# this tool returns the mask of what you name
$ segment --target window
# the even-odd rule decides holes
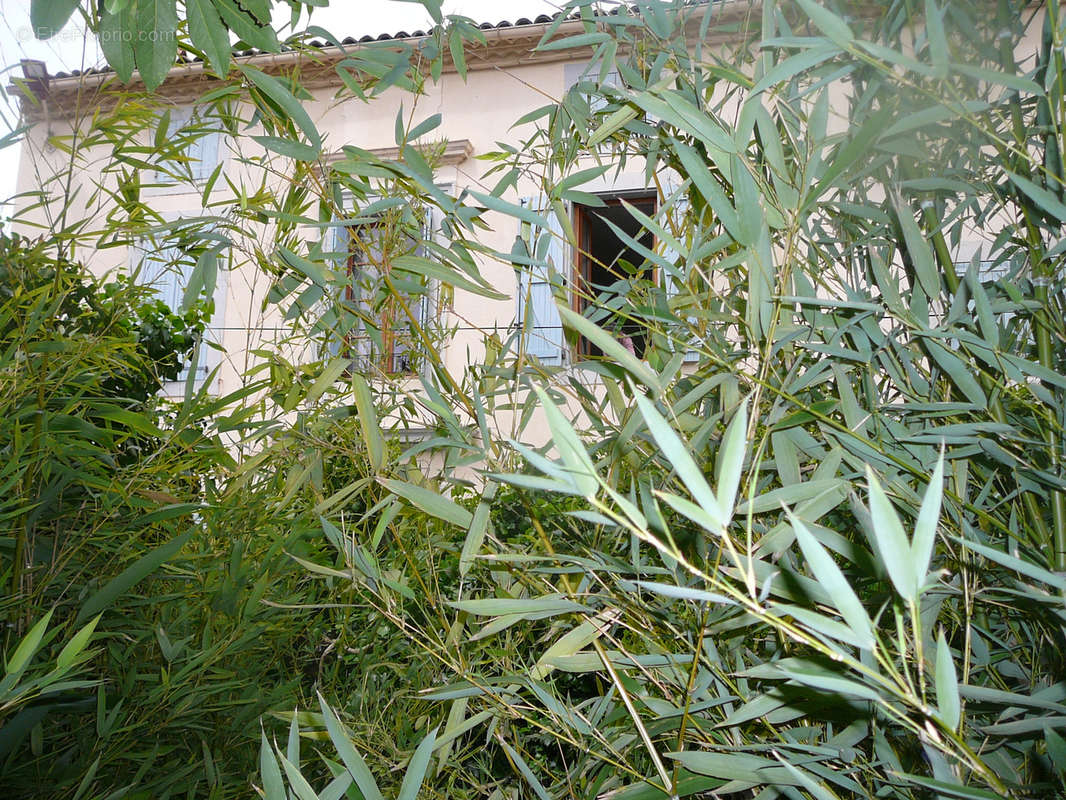
[[[424,351],[423,340],[435,318],[435,288],[422,275],[404,266],[404,258],[425,256],[421,241],[413,236],[410,207],[406,207],[399,213],[387,212],[373,222],[337,229],[334,250],[344,258],[349,279],[342,303],[347,319],[342,325],[342,333],[333,335],[330,350],[336,354],[345,353],[351,360],[353,370],[365,373],[404,374],[416,372],[420,366],[420,356]],[[428,223],[423,226],[424,236],[430,236],[433,227]]]
[[[179,244],[159,248],[155,242],[144,240],[133,249],[131,268],[141,284],[151,288],[173,313],[182,314],[186,290],[196,267],[196,258]],[[215,310],[196,355],[194,380],[198,382],[206,379],[217,362],[215,350],[208,345],[208,341],[218,341],[221,333],[221,287],[216,286],[215,297]],[[185,382],[190,375],[193,366],[190,360],[174,382]]]
[[[222,133],[214,122],[204,119],[190,107],[170,109],[167,130],[168,151],[154,175],[154,182],[161,184],[174,184],[183,180],[201,183],[206,182],[220,162],[221,154]]]
[[[655,281],[655,271],[642,254],[618,236],[618,230],[650,251],[654,246],[654,238],[630,212],[622,201],[650,217],[656,214],[656,194],[641,193],[602,197],[605,208],[575,204],[573,214],[575,234],[578,245],[572,296],[574,309],[617,337],[621,344],[639,357],[643,357],[646,343],[633,298],[639,296],[640,284]],[[582,338],[578,343],[578,354],[585,356],[601,356],[600,349]]]
[[[521,332],[524,352],[549,365],[563,364],[568,356],[555,297],[566,295],[570,306],[605,330],[614,333],[620,342],[638,357],[643,357],[647,347],[641,315],[642,298],[651,284],[664,279],[639,249],[655,249],[655,237],[630,213],[627,205],[650,217],[659,213],[657,193],[646,188],[608,190],[597,194],[604,206],[569,204],[566,210],[573,224],[577,247],[576,253],[567,243],[561,222],[543,196],[522,198],[522,204],[545,217],[546,228],[524,225],[519,236],[525,242],[520,254],[528,254],[528,262],[516,260],[517,288],[516,322]],[[593,357],[601,355],[599,348],[583,338],[576,343],[574,356]],[[684,349],[685,361],[695,360],[696,352]],[[672,213],[678,214],[682,203],[674,198]],[[671,296],[676,288],[668,282],[665,289]],[[640,247],[634,247],[621,237],[632,239]],[[662,254],[670,260],[669,251]],[[677,347],[686,348],[679,340]]]

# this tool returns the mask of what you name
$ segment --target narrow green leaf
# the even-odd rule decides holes
[[[498,485],[490,481],[486,485],[482,493],[482,497],[475,511],[461,550],[459,565],[460,578],[465,577],[480,550],[486,534],[488,530],[493,498],[495,497]]]
[[[917,600],[915,571],[912,562],[912,550],[895,510],[883,490],[871,468],[867,466],[866,470],[870,494],[870,512],[872,520],[873,544],[882,561],[897,592],[905,600],[914,604]]]
[[[584,33],[553,40],[545,43],[541,43],[537,45],[536,49],[542,51],[549,51],[576,48],[589,48],[602,43],[610,38],[610,34],[602,31],[600,32]]]
[[[421,741],[412,757],[404,776],[400,790],[395,800],[416,800],[426,775],[435,745],[437,728],[433,728]]]
[[[716,500],[725,525],[732,519],[738,489],[743,470],[743,463],[746,455],[748,422],[747,405],[746,400],[736,412],[723,437],[716,461],[716,476],[718,484]]]
[[[65,645],[57,658],[56,665],[58,669],[65,669],[71,666],[79,655],[84,649],[96,627],[101,615],[97,616],[81,628]]]
[[[302,102],[296,98],[288,88],[278,79],[247,65],[240,65],[239,69],[256,87],[282,108],[282,109],[303,133],[313,148],[320,151],[322,144],[322,140],[317,128],[311,119]]]
[[[371,465],[375,473],[380,473],[384,467],[385,446],[371,392],[365,377],[359,374],[353,374],[351,381],[353,397],[360,424],[360,433],[366,446]]]
[[[638,580],[633,582],[639,587],[667,597],[689,600],[700,603],[709,603],[729,605],[736,605],[735,601],[723,595],[693,588],[655,582]]]
[[[813,0],[796,0],[811,21],[827,36],[837,45],[846,49],[854,40],[854,34],[848,25],[838,16]]]
[[[942,13],[934,0],[925,0],[925,24],[930,53],[930,59],[935,69],[935,77],[945,77],[948,71],[949,51],[947,38],[944,27]]]
[[[469,528],[473,520],[472,514],[466,509],[436,492],[413,484],[393,479],[380,479],[380,483],[391,492],[407,500],[418,508],[433,516],[456,525],[465,529]]]
[[[384,800],[376,782],[364,760],[355,748],[350,738],[330,707],[326,703],[323,697],[319,694],[320,706],[330,739],[342,761],[345,765],[363,796],[364,800]]]
[[[871,687],[853,680],[824,672],[795,668],[779,668],[780,672],[787,677],[799,683],[831,693],[873,701],[879,699],[879,693]]]
[[[961,709],[957,675],[951,653],[942,629],[939,633],[935,667],[935,684],[938,708],[940,718],[949,729],[953,731],[958,728],[961,717]]]
[[[796,781],[774,761],[758,756],[740,752],[722,752],[687,751],[666,753],[668,757],[677,761],[693,772],[729,780],[735,780],[758,785],[780,783],[793,785]]]
[[[517,751],[501,739],[500,742],[523,777],[540,800],[554,800],[534,774],[526,762]]]
[[[788,515],[802,552],[815,577],[825,591],[829,593],[837,609],[847,624],[856,634],[864,649],[873,650],[875,643],[872,623],[865,609],[844,575],[833,559],[802,521],[789,511]]]
[[[582,494],[587,497],[595,495],[598,490],[599,484],[595,468],[584,446],[573,427],[546,392],[537,384],[533,388],[539,399],[552,435],[552,442],[567,470],[567,474]]]
[[[75,620],[75,624],[79,624],[88,618],[97,615],[111,606],[117,599],[125,594],[137,584],[154,572],[164,563],[179,553],[195,532],[191,530],[155,548],[143,556],[110,581],[102,588],[83,603]]]
[[[12,655],[7,661],[5,673],[9,676],[21,674],[40,645],[53,613],[51,609],[41,619],[36,622],[22,639]]]
[[[305,401],[310,404],[318,400],[328,389],[332,387],[350,366],[350,359],[342,356],[336,356],[327,363],[322,372],[315,380],[305,397]]]
[[[693,148],[676,140],[671,140],[675,151],[693,185],[699,192],[730,235],[735,241],[746,246],[755,244],[744,236],[737,211],[723,189],[717,182],[709,170],[709,165]]]
[[[417,255],[401,255],[392,259],[392,267],[402,269],[438,281],[446,285],[467,291],[479,296],[497,300],[508,299],[508,295],[498,291],[487,283],[472,280],[450,267],[437,261]]]
[[[951,66],[953,70],[989,83],[1005,87],[1033,97],[1042,97],[1044,93],[1043,89],[1036,83],[1019,75],[987,69],[964,63],[956,63]]]
[[[785,59],[772,68],[756,83],[750,93],[754,95],[790,81],[797,75],[837,55],[840,51],[839,47],[832,45],[813,47]]]
[[[894,205],[904,238],[905,245],[920,284],[928,297],[934,298],[939,296],[941,288],[939,272],[936,267],[931,248],[917,224],[910,208],[897,199]]]
[[[1003,552],[973,541],[954,537],[961,545],[1007,568],[1060,589],[1066,592],[1066,579],[1042,567],[1009,555]]]
[[[260,763],[260,777],[262,781],[265,800],[288,800],[280,768],[264,731],[261,731]]]
[[[702,472],[690,454],[688,447],[655,408],[650,400],[638,392],[634,396],[639,409],[652,436],[682,482],[700,507],[714,523],[711,533],[721,535],[726,521],[717,499],[708,484]]]
[[[1044,730],[1048,755],[1054,765],[1057,772],[1061,775],[1066,772],[1066,741],[1063,737],[1050,727]]]
[[[626,105],[611,113],[590,136],[587,141],[587,147],[592,148],[604,141],[635,118],[640,112],[632,106]]]
[[[288,780],[289,784],[298,800],[319,800],[318,796],[306,779],[304,778],[297,765],[292,763],[291,759],[280,753],[277,754]]]
[[[1009,171],[1007,173],[1013,183],[1026,195],[1046,212],[1062,222],[1066,222],[1066,205],[1053,193],[1022,176]]]
[[[1002,800],[1003,795],[975,787],[971,787],[906,773],[893,772],[892,774],[904,781],[933,791],[936,798],[960,798],[960,800]]]
[[[943,492],[944,455],[942,451],[938,462],[924,496],[916,523],[912,546],[912,558],[914,566],[914,575],[917,580],[916,595],[921,593],[931,563],[939,521]]]
[[[620,614],[616,609],[607,609],[581,623],[557,639],[540,657],[529,673],[534,680],[542,680],[554,670],[553,662],[557,658],[574,655],[600,636]]]
[[[622,367],[642,383],[657,393],[661,391],[661,385],[657,375],[643,362],[625,348],[616,337],[611,335],[583,316],[559,304],[558,310],[563,322],[593,343],[614,363]]]
[[[807,790],[815,800],[839,800],[838,796],[824,785],[819,783],[812,778],[809,773],[801,770],[787,761],[782,755],[776,754],[783,767],[797,780],[798,784]]]
[[[409,141],[413,142],[440,126],[442,119],[442,115],[438,113],[431,116],[424,120],[409,131],[408,131],[403,141]],[[404,142],[397,142],[398,145]]]
[[[478,616],[522,616],[535,614],[548,615],[556,615],[566,613],[580,613],[589,610],[583,606],[561,595],[556,594],[532,598],[491,598],[464,600],[449,602],[448,605],[462,611]]]

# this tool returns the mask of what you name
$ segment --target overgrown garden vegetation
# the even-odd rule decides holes
[[[434,130],[434,118],[398,125],[396,162],[354,149],[322,180],[322,137],[302,107],[298,75],[283,81],[231,62],[226,29],[255,47],[277,48],[267,1],[188,0],[180,20],[162,0],[129,0],[83,10],[95,26],[124,29],[153,20],[206,59],[220,80],[203,102],[235,138],[253,121],[266,130],[263,180],[180,230],[161,219],[139,188],[159,162],[181,172],[181,150],[165,146],[146,161],[144,134],[167,126],[148,96],[87,119],[81,138],[62,140],[74,171],[87,148],[106,145],[115,182],[97,188],[112,214],[88,221],[61,215],[33,241],[9,237],[0,256],[2,564],[5,674],[0,683],[0,783],[18,797],[494,798],[1058,797],[1066,770],[1066,488],[1064,480],[1064,37],[1059,3],[890,0],[845,18],[846,2],[757,2],[733,46],[706,45],[716,7],[647,1],[609,17],[584,0],[563,8],[585,20],[585,33],[541,46],[582,48],[602,70],[527,117],[537,130],[518,146],[493,154],[484,190],[445,196],[411,141]],[[546,367],[525,352],[530,330],[485,331],[485,359],[454,375],[439,356],[447,334],[412,321],[425,364],[418,381],[346,374],[343,357],[299,362],[286,355],[357,324],[331,242],[346,191],[363,217],[403,200],[434,209],[445,237],[428,243],[415,215],[397,214],[396,281],[494,295],[477,268],[491,258],[552,276],[568,336],[590,339],[604,355],[566,368]],[[615,308],[571,312],[552,236],[572,236],[566,202],[591,202],[581,187],[627,163],[644,165],[663,195],[653,218],[632,209],[656,247],[635,246],[655,269],[620,274]],[[188,389],[176,402],[153,394],[195,347],[218,271],[253,265],[294,329],[230,397]],[[439,25],[419,46],[360,47],[342,66],[343,92],[371,103],[392,86],[419,94],[479,31],[422,0]],[[166,313],[130,280],[102,286],[75,266],[81,251],[146,237],[183,240],[196,269],[184,317]],[[160,83],[176,52],[128,48],[106,54],[123,81],[136,66],[151,86]],[[477,233],[502,219],[525,232],[508,253],[488,250]],[[532,174],[549,200],[540,211],[516,205],[510,188]],[[639,358],[606,330],[619,315],[647,342]],[[960,241],[984,239],[972,264],[953,263]],[[537,414],[548,420],[551,446],[526,435]],[[430,438],[413,443],[394,433],[428,424]],[[700,20],[696,45],[680,33],[688,18]],[[39,16],[75,5],[37,2]],[[377,304],[401,297],[389,281]]]

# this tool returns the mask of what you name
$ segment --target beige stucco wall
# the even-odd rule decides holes
[[[324,136],[326,152],[336,151],[348,144],[370,149],[394,146],[394,122],[400,105],[415,123],[437,112],[442,115],[442,125],[431,134],[432,139],[470,140],[474,158],[438,169],[437,179],[456,193],[467,187],[487,189],[482,179],[489,166],[475,157],[497,149],[497,142],[519,143],[533,128],[511,128],[513,122],[527,112],[562,96],[567,82],[567,63],[556,62],[471,70],[465,80],[454,72],[445,74],[420,97],[393,88],[368,104],[354,98],[334,100],[335,87],[316,89],[306,108]],[[236,390],[255,359],[249,352],[284,335],[287,327],[276,308],[263,303],[270,280],[237,254],[235,269],[220,277],[215,335],[225,352],[210,390],[221,395]],[[114,189],[114,178],[103,175],[111,153],[105,145],[86,149],[70,178],[70,189],[47,185],[47,176],[61,171],[66,155],[45,143],[49,135],[71,135],[71,122],[63,120],[37,124],[26,139],[18,182],[20,191],[31,191],[43,183],[57,196],[74,197],[67,221],[88,220],[91,229],[113,208],[98,186]],[[482,332],[494,328],[504,331],[513,323],[516,303],[512,299],[493,301],[456,289],[453,308],[445,310],[444,326],[459,329],[444,351],[447,366],[455,376],[482,356]],[[204,206],[198,187],[184,184],[145,193],[152,207],[165,217],[200,214]],[[239,160],[260,155],[251,139],[245,137],[224,142],[225,173],[236,185],[258,186],[260,175]],[[90,236],[86,245],[74,254],[98,274],[129,267],[130,256],[123,247],[96,248]],[[35,207],[28,197],[17,204],[18,227],[32,234],[34,225],[56,228],[55,207]],[[507,252],[516,233],[514,221],[496,213],[485,216],[492,229],[480,236],[488,247]],[[515,272],[509,263],[481,260],[482,274],[491,285],[513,298],[516,289]],[[627,174],[602,180],[597,189],[630,188],[643,183],[640,165],[632,163]],[[1020,50],[1035,53],[1040,27],[1036,20]],[[219,181],[209,202],[233,197],[225,181]],[[833,109],[846,107],[843,84],[834,87]],[[538,187],[524,182],[507,199],[536,193]],[[831,112],[830,132],[843,131],[843,119]],[[299,345],[288,350],[293,359],[302,358]],[[723,110],[726,120],[740,111],[733,107]],[[269,184],[280,189],[285,184],[280,176]],[[677,181],[677,176],[664,176],[664,182]]]

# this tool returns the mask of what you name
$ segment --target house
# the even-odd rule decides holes
[[[559,38],[583,32],[581,21],[540,17],[480,26],[484,41],[467,45],[465,74],[447,57],[439,80],[427,81],[423,96],[392,87],[367,104],[352,96],[334,101],[345,80],[339,65],[365,47],[419,47],[430,41],[428,34],[403,32],[332,45],[316,41],[308,51],[241,53],[239,62],[271,77],[296,71],[311,96],[302,103],[325,143],[318,165],[322,191],[330,170],[345,162],[344,146],[353,146],[387,160],[404,157],[395,136],[398,113],[414,124],[439,113],[441,122],[424,141],[438,188],[452,197],[467,189],[485,189],[486,153],[521,144],[532,126],[513,123],[560,97],[590,73],[591,48],[536,49],[547,32]],[[566,339],[546,271],[515,269],[512,263],[479,258],[481,276],[498,294],[492,298],[458,290],[450,297],[414,286],[404,309],[374,301],[381,284],[380,264],[388,242],[388,225],[364,219],[357,223],[304,230],[353,277],[345,299],[370,323],[347,325],[341,338],[289,343],[293,361],[326,351],[346,355],[357,372],[402,374],[417,369],[420,344],[409,336],[403,319],[434,324],[442,333],[441,356],[454,375],[481,356],[485,332],[526,330],[525,350],[546,366],[562,366],[599,352],[591,341]],[[27,72],[24,113],[33,126],[25,141],[18,185],[27,194],[40,187],[53,194],[53,203],[38,204],[29,193],[19,202],[17,227],[85,225],[78,256],[98,273],[127,267],[156,288],[173,308],[181,307],[189,281],[204,282],[204,270],[217,271],[210,259],[193,258],[171,239],[165,247],[152,238],[123,243],[91,236],[95,221],[113,213],[129,174],[116,166],[105,140],[93,145],[92,122],[121,126],[127,97],[107,69],[51,76]],[[280,191],[284,181],[272,179],[260,158],[264,152],[260,127],[237,133],[220,130],[196,102],[219,87],[197,60],[185,59],[173,68],[157,93],[159,122],[152,142],[141,141],[140,196],[168,223],[210,218],[217,203],[245,193]],[[653,217],[665,201],[682,208],[681,175],[646,175],[642,164],[630,162],[625,169],[607,172],[582,187],[603,206],[573,202],[565,210],[578,247],[569,247],[561,227],[542,240],[505,215],[488,213],[481,241],[489,249],[508,253],[517,237],[542,242],[573,310],[583,313],[592,302],[609,306],[622,290],[615,265],[631,262],[630,277],[664,281],[619,234],[643,235],[628,207]],[[244,252],[213,279],[215,312],[193,376],[195,382],[210,380],[209,391],[224,394],[237,389],[267,343],[276,348],[290,328],[283,311],[265,302],[273,284]],[[757,3],[733,0],[713,4],[713,23],[700,34],[703,6],[686,9],[684,35],[713,45],[739,40],[758,27]],[[638,358],[645,344],[620,315],[599,320]],[[541,186],[521,175],[504,199],[540,210]],[[957,259],[966,263],[979,252],[974,242],[963,242]],[[429,212],[419,221],[431,240],[438,222]],[[64,221],[56,217],[60,198],[72,201]],[[79,145],[75,169],[70,170],[70,144]],[[665,248],[644,233],[641,247]],[[162,163],[154,154],[162,148],[172,155]],[[211,245],[210,232],[201,228],[201,240]]]

